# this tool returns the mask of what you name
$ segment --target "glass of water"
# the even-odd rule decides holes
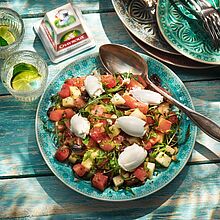
[[[24,35],[24,24],[22,19],[17,12],[14,11],[8,8],[0,7],[0,59],[4,59],[10,55],[10,54],[16,50],[17,50],[23,39]]]
[[[25,51],[18,51],[9,56],[5,61],[2,68],[1,75],[1,79],[3,84],[6,88],[16,99],[26,102],[30,102],[38,98],[43,92],[45,88],[47,82],[48,74],[48,68],[46,63],[36,52],[24,50]]]

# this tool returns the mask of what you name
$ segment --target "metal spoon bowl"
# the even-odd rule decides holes
[[[108,72],[112,74],[115,73],[131,72],[135,75],[141,75],[145,79],[147,84],[152,87],[155,91],[159,93],[172,103],[172,104],[176,106],[184,112],[202,131],[214,139],[220,142],[220,127],[214,122],[210,119],[195,111],[189,108],[178,101],[156,86],[148,77],[148,66],[144,59],[140,56],[134,51],[126,47],[120,45],[114,44],[105,44],[100,47],[99,52],[100,59],[103,65]]]

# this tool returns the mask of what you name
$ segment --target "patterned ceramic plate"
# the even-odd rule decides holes
[[[172,65],[185,68],[195,69],[199,69],[212,68],[217,66],[215,65],[208,65],[203,63],[197,62],[182,55],[177,55],[164,52],[156,49],[148,45],[141,41],[137,38],[128,30],[127,31],[128,33],[135,43],[141,48],[148,54],[158,59],[159,60]]]
[[[159,30],[156,20],[156,0],[150,0],[151,4],[147,5],[150,7],[146,7],[146,2],[148,1],[142,0],[112,0],[112,2],[116,12],[120,19],[129,31],[130,31],[139,39],[145,43],[159,50],[167,52],[174,54],[180,54],[172,48],[164,39]]]
[[[74,179],[74,175],[70,166],[64,163],[59,163],[54,157],[55,152],[56,150],[54,141],[54,137],[49,130],[53,128],[53,123],[48,120],[47,111],[51,104],[51,96],[57,93],[66,79],[75,76],[89,75],[94,68],[100,68],[101,64],[97,54],[93,54],[72,63],[63,69],[53,80],[48,86],[41,98],[38,107],[36,115],[36,134],[38,145],[44,159],[49,167],[56,176],[68,186],[74,190],[86,196],[101,200],[112,201],[121,201],[132,200],[147,196],[157,191],[168,184],[168,183],[174,179],[183,168],[191,155],[195,141],[196,135],[196,128],[187,117],[184,116],[181,124],[181,133],[179,139],[179,146],[178,161],[177,163],[173,162],[168,169],[161,170],[152,180],[148,180],[144,185],[132,188],[134,193],[134,195],[130,192],[123,190],[115,191],[109,188],[102,193],[91,186],[90,181],[81,180],[75,181]],[[191,108],[194,108],[192,101],[188,92],[181,80],[169,69],[161,63],[145,55],[142,55],[144,59],[148,62],[149,68],[149,74],[151,75],[156,73],[162,81],[162,86],[166,87],[172,94],[178,100]]]
[[[171,46],[179,52],[187,57],[192,59],[196,61],[208,64],[220,64],[220,49],[215,49],[211,40],[207,33],[204,31],[200,21],[195,18],[186,8],[179,4],[179,0],[158,0],[157,9],[157,19],[158,25],[164,37]],[[216,0],[215,5],[219,5],[218,0]]]

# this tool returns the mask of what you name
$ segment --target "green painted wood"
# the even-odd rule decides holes
[[[49,79],[53,78],[59,71],[74,60],[93,52],[98,50],[101,45],[107,43],[115,43],[124,45],[129,47],[139,52],[143,52],[132,40],[128,35],[121,22],[115,13],[104,13],[100,14],[96,13],[94,14],[90,14],[84,15],[88,25],[95,39],[97,46],[94,48],[81,54],[71,58],[58,64],[53,64],[49,59],[44,48],[43,47],[39,38],[35,34],[33,30],[33,24],[40,21],[42,18],[32,18],[24,19],[25,27],[26,32],[20,50],[35,50],[44,58],[48,65],[49,69]],[[216,79],[220,79],[220,67],[204,70],[191,70],[169,66],[183,81],[188,81]],[[7,92],[0,82],[0,94],[8,94]],[[1,67],[3,61],[0,61],[0,67]]]
[[[59,180],[55,177],[44,177],[17,179],[0,180],[0,189],[1,193],[0,206],[0,218],[31,217],[39,218],[43,216],[54,219],[123,219],[138,219],[218,219],[220,212],[220,203],[219,199],[220,191],[220,164],[205,164],[201,165],[196,165],[186,166],[180,174],[167,186],[161,190],[145,198],[139,200],[127,202],[107,202],[94,200],[77,193],[67,187]]]
[[[37,0],[39,1],[31,0],[25,0],[21,1],[13,0],[8,0],[6,1],[4,0],[0,2],[0,7],[7,7],[11,8],[16,11],[23,17],[33,17],[42,16],[47,12],[63,5],[67,3],[67,2],[71,2],[76,6],[80,8],[83,12],[84,13],[100,12],[105,11],[112,11],[114,10],[112,5],[111,0],[100,0],[102,1],[94,0],[71,0],[67,1],[51,0],[46,0],[48,1],[42,0]]]
[[[0,121],[4,123],[0,123],[0,178],[21,175],[38,175],[51,174],[40,154],[35,138],[35,116],[38,100],[32,103],[23,103],[16,101],[12,96],[0,96]],[[220,80],[216,81],[212,81],[208,82],[204,81],[185,83],[191,95],[197,111],[209,117],[214,120],[220,125],[220,118],[215,116],[220,115],[220,106],[219,100],[220,94]],[[200,131],[198,133],[197,142],[190,162],[199,162],[220,161],[220,143],[213,140]]]

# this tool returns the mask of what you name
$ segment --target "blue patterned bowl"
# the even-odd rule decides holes
[[[170,45],[176,50],[180,53],[189,58],[198,62],[209,64],[220,65],[220,48],[215,48],[208,34],[204,29],[200,20],[199,20],[190,12],[184,7],[181,4],[179,0],[158,0],[157,9],[157,20],[158,26],[163,36]],[[219,0],[214,0],[209,2],[217,8],[220,4]]]
[[[96,53],[77,60],[66,67],[58,74],[48,86],[39,103],[36,115],[36,126],[35,124],[37,141],[42,155],[48,166],[57,177],[68,186],[74,190],[86,196],[101,200],[110,201],[125,201],[137,199],[152,194],[165,186],[174,179],[183,168],[187,162],[192,152],[196,136],[196,128],[188,118],[184,114],[181,126],[181,130],[179,138],[179,145],[178,162],[173,162],[168,169],[164,169],[158,172],[156,176],[154,176],[152,180],[148,180],[144,185],[132,188],[133,193],[125,190],[114,191],[113,189],[108,188],[102,193],[91,186],[90,181],[80,180],[75,180],[71,167],[66,164],[58,162],[54,157],[56,149],[55,147],[54,136],[47,130],[53,128],[53,123],[48,120],[47,111],[51,104],[51,96],[57,93],[66,79],[75,76],[81,76],[90,74],[93,69],[102,67],[97,53]],[[161,79],[163,87],[167,88],[176,99],[191,108],[194,108],[192,101],[188,92],[181,80],[169,69],[166,66],[152,58],[141,54],[148,64],[149,66],[149,75],[156,74]]]

